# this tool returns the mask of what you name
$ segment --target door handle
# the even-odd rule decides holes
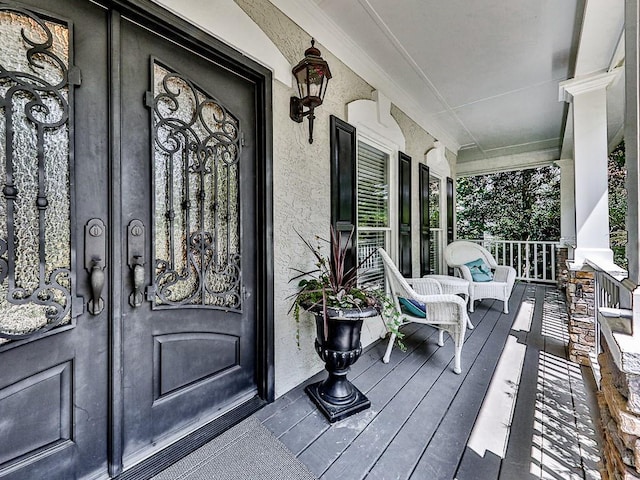
[[[93,315],[97,315],[102,312],[104,305],[104,300],[100,297],[104,286],[105,274],[101,259],[97,258],[92,261],[92,265],[90,273],[91,297],[88,303],[88,310]]]
[[[85,252],[84,265],[90,276],[91,297],[87,304],[89,313],[93,315],[98,315],[104,310],[104,301],[101,296],[105,281],[105,276],[106,240],[106,227],[103,221],[96,218],[89,220],[85,227]]]
[[[133,290],[129,297],[129,302],[132,307],[138,307],[144,302],[145,270],[144,266],[145,240],[145,227],[141,220],[134,219],[129,223],[127,231],[127,263],[132,272],[133,286]]]
[[[130,295],[129,300],[131,307],[137,307],[141,305],[144,299],[143,290],[145,282],[145,271],[141,256],[136,255],[134,258],[134,262],[138,262],[133,265],[132,271],[133,273],[133,279],[134,291]]]

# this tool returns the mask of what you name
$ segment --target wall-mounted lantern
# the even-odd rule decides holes
[[[331,74],[329,67],[326,61],[322,59],[320,51],[314,47],[315,42],[312,38],[310,47],[305,52],[305,57],[292,69],[298,88],[299,97],[291,97],[290,102],[290,118],[296,122],[301,123],[306,115],[309,117],[309,144],[313,143],[313,133],[314,109],[322,104]],[[308,111],[303,111],[303,107],[307,107]]]

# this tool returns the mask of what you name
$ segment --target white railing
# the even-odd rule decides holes
[[[631,335],[640,332],[640,326],[635,326],[632,308],[634,292],[637,286],[627,278],[627,272],[623,269],[614,264],[604,264],[600,262],[587,259],[586,263],[594,270],[595,290],[595,307],[598,317],[596,336],[596,340],[599,340],[599,328],[601,319],[607,319],[612,331]],[[575,293],[580,296],[580,291]]]
[[[551,283],[556,283],[556,254],[561,242],[547,241],[530,241],[502,240],[493,238],[485,240],[470,240],[480,244],[492,253],[498,264],[512,266],[516,271],[517,280]]]

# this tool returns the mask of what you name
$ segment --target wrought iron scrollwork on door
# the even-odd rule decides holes
[[[70,138],[73,122],[73,85],[79,84],[79,72],[72,67],[71,24],[41,18],[30,11],[0,3],[0,178],[5,179],[0,202],[0,338],[15,339],[27,337],[70,321],[75,288],[72,270],[74,261],[71,246],[72,183],[70,179],[70,162],[73,157],[73,143]]]
[[[155,307],[202,307],[240,311],[242,306],[241,275],[239,185],[239,163],[241,147],[241,134],[239,121],[220,102],[186,77],[174,71],[156,59],[152,59],[153,91],[147,94],[147,105],[154,111],[152,120],[154,167],[154,220],[153,233],[155,277],[149,296]]]

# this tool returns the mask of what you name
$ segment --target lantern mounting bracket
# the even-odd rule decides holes
[[[298,97],[292,96],[290,100],[290,118],[294,121],[301,124],[305,116],[310,114],[313,110],[308,110],[307,112],[303,112],[303,106],[302,102]]]

